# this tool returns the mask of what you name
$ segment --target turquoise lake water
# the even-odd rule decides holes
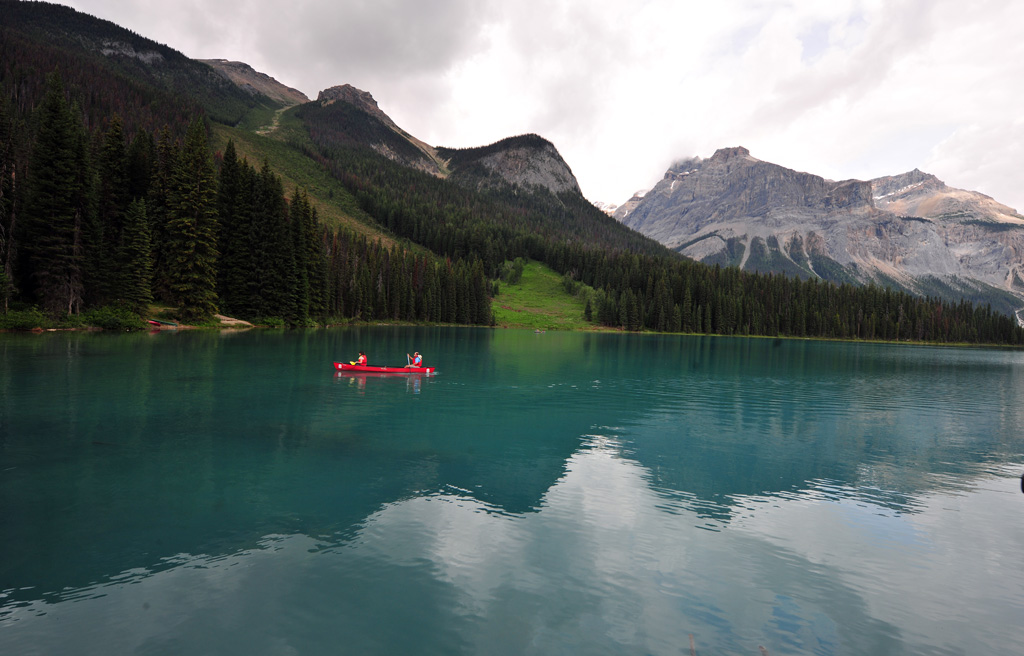
[[[690,654],[690,635],[698,654],[873,654],[1012,654],[1024,652],[1024,408],[1024,352],[778,340],[427,328],[366,327],[302,332],[0,335],[0,654]],[[338,375],[330,363],[354,359],[363,349],[373,364],[404,365],[406,354],[419,349],[434,376]]]

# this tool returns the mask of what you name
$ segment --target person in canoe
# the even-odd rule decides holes
[[[423,366],[422,361],[423,363],[422,356],[418,352],[414,352],[414,353],[411,357],[407,352],[407,359],[409,363],[406,366],[406,368],[422,368]]]
[[[354,364],[362,366],[367,366],[367,357],[363,351],[359,351],[359,355]]]

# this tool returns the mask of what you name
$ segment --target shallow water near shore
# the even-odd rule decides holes
[[[300,332],[0,335],[0,654],[313,654],[686,654],[692,635],[699,654],[866,654],[1015,654],[1024,642],[1024,437],[1024,352],[782,340],[442,328],[362,327]],[[350,375],[333,371],[332,361],[351,361],[361,349],[373,364],[404,365],[407,353],[419,350],[436,375]]]

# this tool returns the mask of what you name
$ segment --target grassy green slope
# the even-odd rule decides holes
[[[496,325],[500,327],[548,330],[607,330],[594,322],[584,321],[585,295],[573,296],[566,292],[560,275],[540,263],[530,262],[525,267],[520,282],[514,285],[500,284],[500,293],[492,299],[492,309]]]
[[[359,208],[358,204],[345,187],[320,165],[300,151],[295,142],[304,136],[304,132],[296,120],[289,120],[287,111],[279,120],[281,125],[266,137],[251,131],[215,124],[213,128],[212,147],[222,153],[229,140],[233,140],[239,157],[244,158],[259,169],[265,159],[277,175],[281,177],[290,195],[297,187],[305,188],[312,200],[322,222],[330,229],[345,228],[373,239],[379,239],[389,247],[396,241],[394,237],[383,230],[375,221]]]

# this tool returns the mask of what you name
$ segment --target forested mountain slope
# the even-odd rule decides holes
[[[528,252],[505,253],[508,244],[516,241],[576,243],[580,247],[641,252],[674,257],[666,248],[605,216],[583,198],[573,175],[560,157],[552,163],[550,154],[558,155],[550,143],[534,135],[507,139],[484,148],[461,150],[439,148],[434,151],[445,161],[444,169],[426,167],[423,151],[411,140],[398,136],[406,134],[373,105],[367,108],[366,96],[355,90],[351,95],[304,104],[289,111],[308,129],[309,142],[294,141],[359,196],[367,212],[382,219],[387,228],[444,255],[459,257],[472,253],[484,258],[489,270],[495,270],[497,257],[534,256]],[[481,170],[480,159],[496,159],[509,152],[522,152],[524,144],[540,155],[535,159],[523,158],[524,166],[552,168],[564,177],[560,193],[554,193],[549,186]],[[487,185],[477,185],[478,175],[489,178]]]
[[[198,106],[214,121],[230,124],[239,123],[248,111],[260,106],[277,107],[281,104],[259,94],[249,94],[204,63],[190,59],[178,51],[111,23],[57,4],[0,0],[0,82],[13,91],[16,109],[27,111],[42,99],[45,74],[59,67],[70,89],[81,89],[81,101],[88,118],[98,125],[105,114],[117,112],[123,115],[154,114],[168,122],[189,122],[180,115],[194,113],[193,107]]]

